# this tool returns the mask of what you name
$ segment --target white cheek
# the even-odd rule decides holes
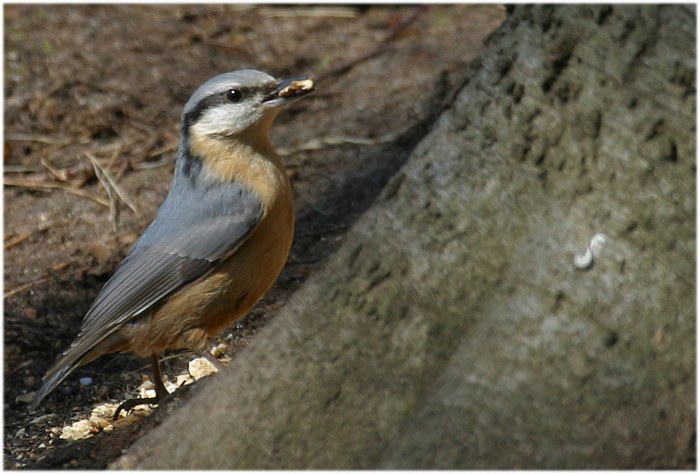
[[[199,118],[193,127],[196,132],[201,135],[228,135],[237,133],[243,130],[249,126],[251,117],[245,113],[245,108],[237,104],[229,104],[227,105],[219,105],[206,110]]]

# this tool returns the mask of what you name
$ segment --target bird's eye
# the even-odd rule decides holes
[[[235,89],[231,89],[227,91],[227,98],[230,102],[234,102],[235,103],[240,102],[242,98],[242,94],[240,90]]]

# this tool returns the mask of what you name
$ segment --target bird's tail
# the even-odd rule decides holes
[[[71,373],[80,365],[85,357],[87,351],[75,351],[77,345],[67,350],[54,364],[47,372],[44,378],[41,388],[37,391],[33,400],[30,406],[30,411],[34,411],[45,397],[52,391]]]
[[[45,397],[52,391],[69,375],[78,367],[90,362],[100,356],[111,352],[115,352],[120,350],[124,343],[124,340],[120,333],[112,331],[106,334],[101,334],[97,337],[95,335],[83,337],[79,336],[71,345],[51,367],[44,377],[42,386],[36,393],[34,398],[30,406],[30,411],[34,411]]]

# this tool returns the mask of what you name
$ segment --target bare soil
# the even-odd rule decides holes
[[[78,332],[82,318],[94,297],[154,214],[167,191],[174,162],[180,110],[191,93],[201,82],[221,72],[250,67],[281,77],[313,72],[317,79],[318,91],[281,114],[271,136],[285,157],[296,194],[297,222],[295,241],[289,261],[276,286],[245,320],[221,334],[213,344],[224,343],[230,364],[305,279],[340,245],[345,232],[372,202],[447,105],[487,37],[504,20],[504,10],[493,6],[329,6],[299,7],[220,5],[56,6],[7,4],[4,8],[5,43],[4,270],[4,467],[10,469],[101,469],[121,454],[131,443],[205,383],[206,379],[177,390],[148,417],[137,417],[83,441],[60,440],[61,428],[86,417],[96,403],[131,398],[148,372],[147,362],[129,355],[106,356],[77,370],[33,413],[28,412],[29,393],[37,389],[44,372]],[[185,370],[191,354],[179,353],[163,362],[164,373],[172,378]],[[108,194],[106,178],[98,179],[90,157],[117,184]],[[91,377],[92,384],[81,386],[80,377]]]

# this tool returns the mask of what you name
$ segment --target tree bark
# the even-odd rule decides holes
[[[342,248],[322,271],[311,277],[279,316],[261,332],[253,344],[185,406],[131,449],[114,467],[131,468],[298,468],[525,468],[532,469],[693,467],[695,460],[695,9],[687,6],[573,6],[516,6],[464,81],[462,89],[376,203],[350,231]],[[606,237],[590,265],[574,261],[597,233]]]

